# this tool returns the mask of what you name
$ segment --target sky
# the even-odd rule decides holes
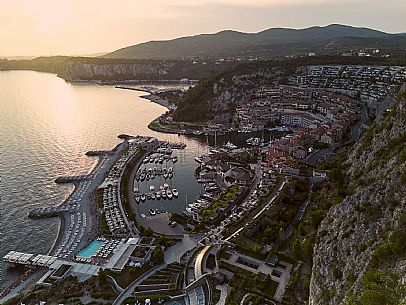
[[[406,0],[226,0],[77,0],[0,0],[0,56],[79,55],[90,55],[101,52],[107,52],[134,44],[151,40],[162,40],[203,33],[212,33],[227,29],[248,32],[256,32],[273,27],[303,28],[315,25],[323,26],[334,23],[368,27],[392,33],[406,32]]]

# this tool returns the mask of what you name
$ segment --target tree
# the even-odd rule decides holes
[[[153,235],[153,231],[150,227],[146,227],[148,228],[144,229],[144,235],[148,237],[151,237]]]
[[[107,271],[103,269],[100,269],[98,273],[98,277],[101,284],[103,284],[107,283]]]
[[[152,258],[151,259],[155,264],[159,264],[163,263],[164,259],[164,253],[161,247],[162,246],[156,246],[152,254]]]
[[[291,251],[293,256],[297,259],[301,259],[301,247],[300,242],[296,239],[295,239],[292,244],[292,249]]]

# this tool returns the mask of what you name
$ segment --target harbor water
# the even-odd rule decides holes
[[[175,168],[175,175],[173,182],[179,190],[178,200],[167,201],[166,209],[180,212],[183,208],[187,194],[192,201],[201,188],[193,178],[194,157],[207,151],[206,143],[174,135],[162,134],[149,130],[147,126],[155,118],[166,111],[165,108],[140,97],[146,93],[87,83],[69,83],[53,74],[25,71],[0,72],[0,99],[1,199],[0,203],[1,221],[1,239],[0,258],[11,250],[45,254],[50,250],[57,235],[59,227],[59,218],[34,220],[27,217],[30,210],[37,207],[57,206],[66,198],[73,189],[73,185],[60,185],[53,182],[55,178],[65,175],[75,175],[88,173],[97,162],[96,157],[88,157],[84,154],[90,150],[109,150],[121,141],[117,136],[123,134],[156,136],[160,139],[174,142],[183,141],[187,146],[184,151],[174,151],[179,158]],[[0,291],[17,279],[17,273],[7,270],[5,264],[1,261]]]

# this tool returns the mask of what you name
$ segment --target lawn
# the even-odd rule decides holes
[[[247,292],[257,294],[267,299],[272,299],[275,293],[278,286],[278,282],[272,281],[268,275],[264,280],[260,280],[256,274],[250,272],[240,268],[234,266],[229,264],[222,261],[220,265],[223,269],[233,272],[235,274],[229,284],[234,288],[227,299],[232,298],[230,299],[236,303],[239,297]],[[232,302],[228,303],[231,304],[235,304]]]
[[[232,186],[228,188],[226,192],[221,195],[220,197],[212,202],[209,207],[200,211],[200,214],[204,219],[213,218],[217,217],[218,213],[217,214],[218,209],[226,209],[229,205],[229,204],[233,202],[237,199],[241,189],[239,186]]]
[[[135,280],[150,269],[152,267],[147,263],[146,263],[140,267],[126,267],[119,273],[117,273],[109,271],[108,274],[113,277],[122,288],[125,288]]]

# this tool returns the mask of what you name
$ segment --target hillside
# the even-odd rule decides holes
[[[226,121],[233,112],[235,104],[249,99],[250,89],[259,84],[265,85],[271,83],[273,70],[281,70],[277,73],[292,73],[298,66],[319,65],[327,64],[330,65],[336,64],[355,65],[406,65],[406,57],[391,57],[387,58],[367,57],[327,56],[316,56],[272,61],[260,61],[241,64],[229,69],[210,74],[209,76],[202,78],[196,86],[186,92],[183,97],[179,102],[176,109],[173,114],[173,118],[178,121],[196,122],[199,121],[213,120],[219,122]],[[246,95],[240,95],[242,91]]]
[[[335,53],[355,48],[373,47],[384,48],[394,48],[399,51],[406,48],[406,36],[391,34],[371,29],[332,24],[324,27],[313,27],[302,29],[273,28],[256,33],[245,33],[233,31],[223,31],[213,34],[205,34],[162,41],[151,41],[123,48],[102,56],[108,58],[165,59],[187,57],[230,56],[254,56],[273,57],[289,55],[298,55],[305,54],[311,51],[316,51],[321,54]]]
[[[173,60],[169,61],[121,59],[78,57],[41,57],[30,60],[0,60],[0,70],[30,70],[44,72],[54,73],[68,81],[90,80],[115,82],[119,81],[136,80],[181,80],[182,78],[193,79],[199,79],[207,76],[211,73],[232,68],[239,63],[233,62],[225,62],[217,65],[214,61],[210,61],[203,63],[191,64],[190,61]]]
[[[378,117],[373,126],[344,156],[334,169],[329,174],[333,181],[326,185],[314,199],[331,207],[319,228],[314,252],[309,304],[314,305],[318,304],[375,305],[385,304],[390,305],[404,304],[406,300],[406,288],[404,281],[406,274],[406,199],[406,92],[394,108]]]

